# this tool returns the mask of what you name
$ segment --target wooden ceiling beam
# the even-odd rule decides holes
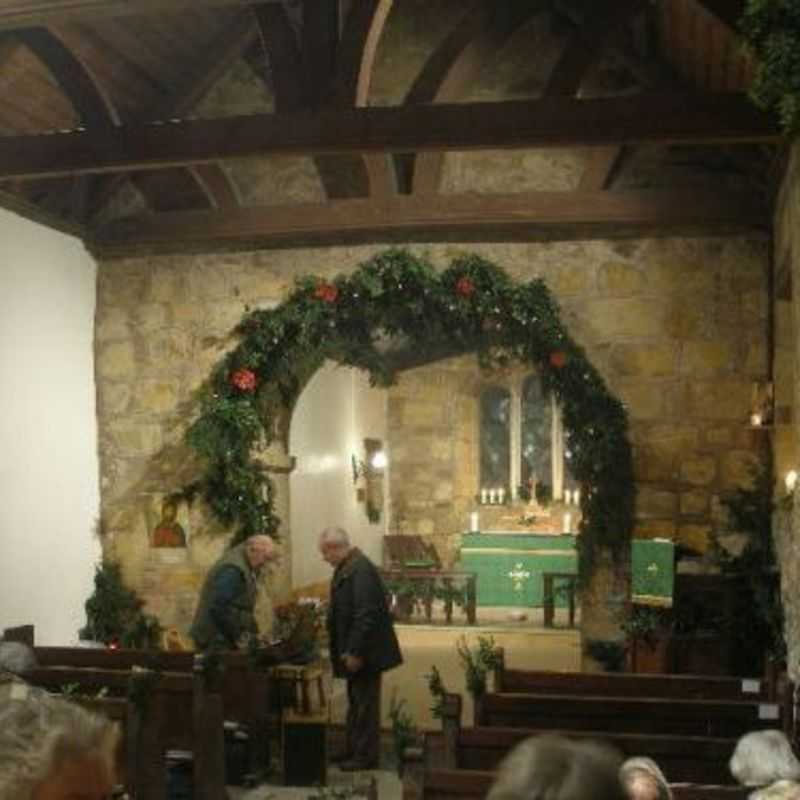
[[[680,191],[572,192],[539,192],[508,195],[436,195],[423,198],[403,195],[379,202],[374,199],[347,199],[326,204],[250,207],[224,212],[190,212],[155,215],[112,222],[91,233],[89,246],[101,256],[127,255],[133,252],[207,250],[226,248],[280,247],[379,241],[468,241],[473,236],[489,242],[516,239],[596,237],[611,238],[644,234],[768,229],[769,216],[765,207],[751,192],[739,193],[694,188]]]
[[[440,150],[464,150],[566,147],[624,144],[776,143],[781,136],[775,121],[755,108],[743,95],[724,93],[703,95],[663,94],[588,99],[544,98],[539,100],[414,107],[378,107],[277,115],[271,114],[151,124],[132,124],[114,129],[112,137],[85,131],[39,135],[0,137],[0,179],[32,179],[90,172],[150,169],[270,155],[348,154]]]
[[[534,16],[548,6],[547,1],[511,0],[507,3],[485,2],[478,0],[427,60],[406,96],[405,101],[407,105],[454,102],[461,98],[469,86],[512,35]],[[426,194],[438,192],[444,165],[444,154],[439,152],[413,154],[408,168],[410,189],[413,193]]]
[[[280,0],[21,0],[5,0],[0,6],[0,30],[11,30],[37,26],[45,26],[59,24],[66,21],[85,20],[117,16],[138,16],[152,14],[168,14],[190,9],[195,10],[201,7],[245,7],[260,2],[282,2]]]

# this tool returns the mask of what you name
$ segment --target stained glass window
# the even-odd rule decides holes
[[[502,488],[508,489],[511,485],[510,476],[511,469],[510,442],[511,393],[508,389],[496,386],[489,386],[481,392],[480,406],[480,485],[485,487]]]

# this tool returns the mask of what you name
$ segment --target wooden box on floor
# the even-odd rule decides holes
[[[327,716],[322,714],[303,715],[288,709],[283,712],[282,725],[282,755],[284,783],[289,786],[302,786],[325,785],[327,780]]]

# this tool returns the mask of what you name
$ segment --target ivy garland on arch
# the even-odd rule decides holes
[[[626,411],[561,323],[558,308],[541,278],[516,285],[502,269],[476,254],[458,256],[444,272],[437,272],[430,263],[404,249],[390,249],[370,259],[349,276],[339,276],[330,282],[311,276],[301,277],[288,299],[276,309],[248,311],[236,329],[240,343],[219,362],[201,391],[200,414],[187,431],[187,443],[205,458],[205,473],[185,491],[190,496],[200,493],[222,525],[235,530],[234,543],[256,533],[275,534],[280,521],[274,511],[272,482],[252,454],[256,445],[272,440],[279,415],[289,412],[306,381],[328,359],[368,371],[373,385],[390,386],[394,380],[390,362],[381,351],[386,341],[399,342],[410,352],[437,352],[443,344],[450,353],[476,352],[483,367],[521,361],[538,369],[545,391],[553,391],[562,407],[566,441],[573,475],[580,484],[583,516],[578,544],[582,576],[589,575],[600,548],[610,550],[616,560],[627,557],[633,524],[635,493]]]

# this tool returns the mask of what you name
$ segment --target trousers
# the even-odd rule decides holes
[[[347,751],[354,760],[373,767],[378,765],[380,754],[380,720],[381,672],[360,672],[347,677],[348,707],[346,721],[346,733]]]

